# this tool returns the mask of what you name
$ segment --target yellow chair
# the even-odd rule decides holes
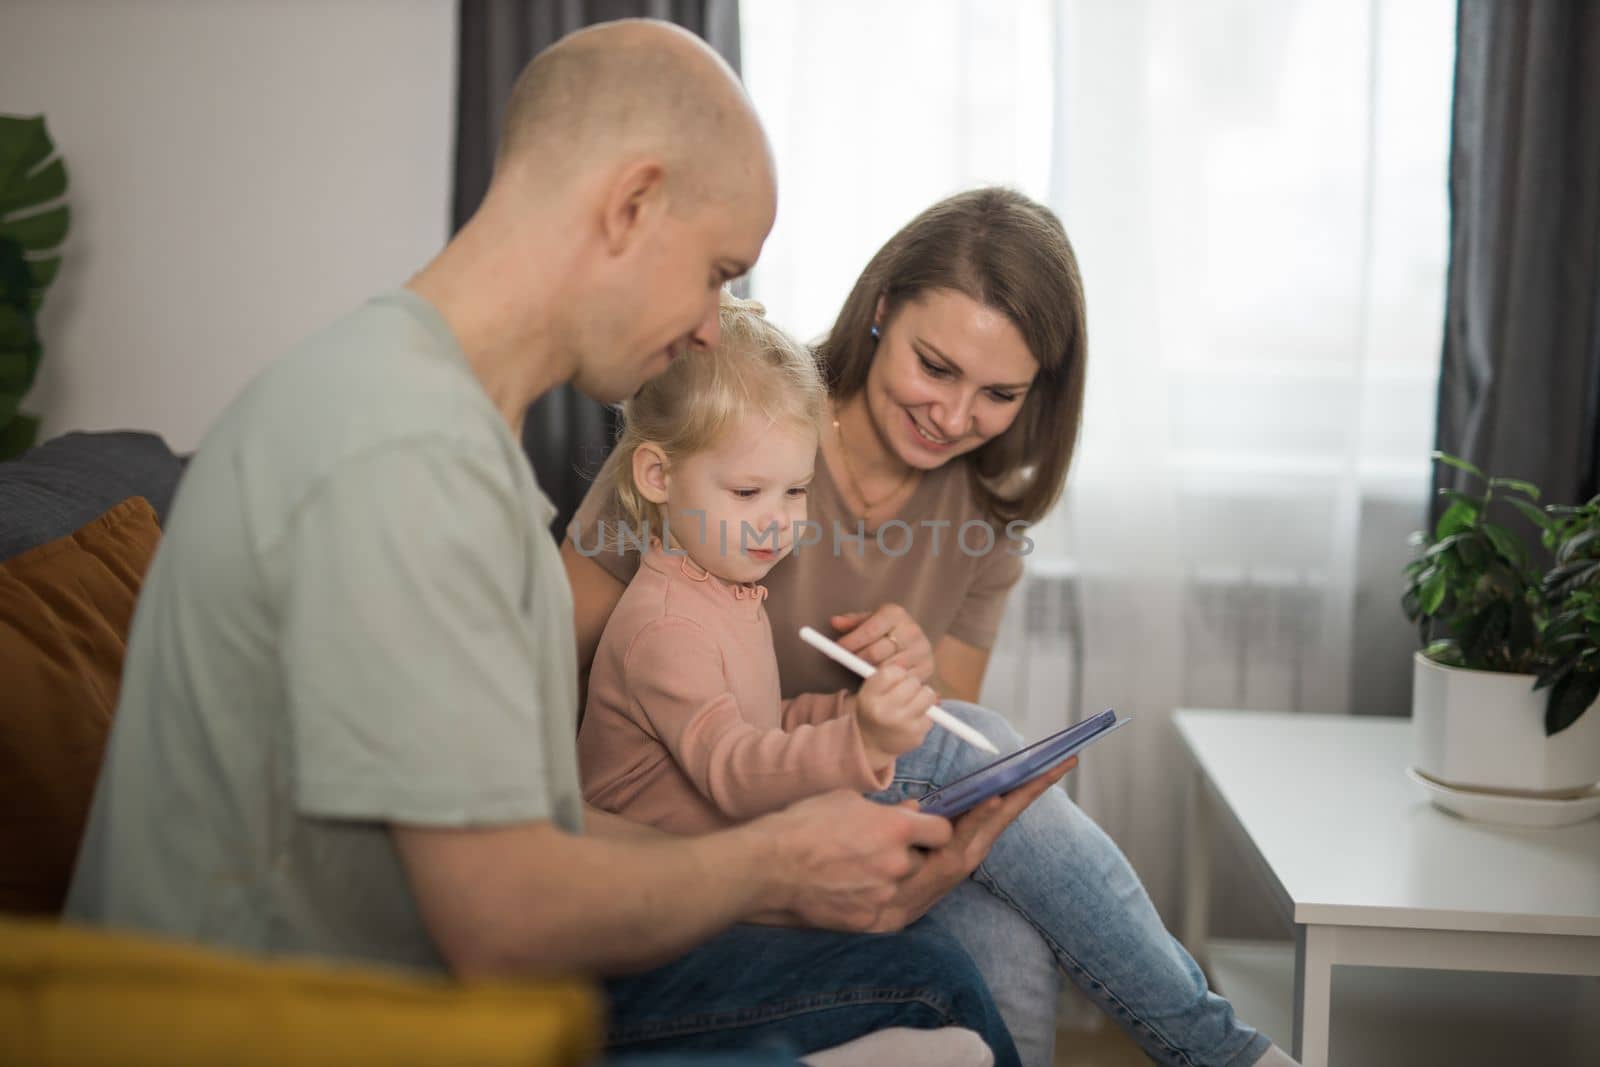
[[[289,1067],[577,1065],[597,1056],[601,1039],[601,1001],[597,989],[575,981],[457,982],[357,966],[269,961],[136,935],[0,916],[0,1066],[11,1067]]]

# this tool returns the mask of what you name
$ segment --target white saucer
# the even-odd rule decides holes
[[[1552,828],[1581,822],[1600,814],[1600,785],[1585,793],[1572,797],[1556,799],[1525,797],[1460,789],[1439,782],[1409,766],[1406,775],[1422,789],[1436,806],[1471,820],[1510,826]]]

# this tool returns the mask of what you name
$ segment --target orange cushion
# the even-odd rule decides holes
[[[65,895],[116,703],[128,633],[138,592],[161,535],[155,513],[144,498],[129,498],[74,533],[0,563],[0,764],[0,910],[58,913]]]

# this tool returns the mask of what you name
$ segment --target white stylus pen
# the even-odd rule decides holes
[[[876,668],[811,627],[803,625],[798,632],[802,640],[846,668],[866,679],[876,674]],[[936,704],[929,709],[927,713],[930,719],[969,744],[983,751],[998,755],[998,751],[991,742],[976,730]]]

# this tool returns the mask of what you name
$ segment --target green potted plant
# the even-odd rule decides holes
[[[1570,728],[1592,708],[1600,694],[1600,495],[1578,507],[1547,507],[1542,540],[1554,559],[1554,567],[1545,575],[1542,589],[1548,612],[1548,620],[1542,636],[1543,661],[1540,667],[1538,688],[1550,688],[1544,726],[1549,736]]]
[[[0,115],[0,460],[19,454],[33,444],[38,430],[38,419],[19,410],[23,397],[32,386],[42,354],[36,316],[45,294],[60,267],[59,246],[64,242],[70,219],[68,206],[60,202],[67,188],[67,173],[46,130],[43,116],[24,117]]]
[[[1466,473],[1476,492],[1444,490],[1451,502],[1430,535],[1419,533],[1412,540],[1424,551],[1405,568],[1404,611],[1420,627],[1422,649],[1414,657],[1413,721],[1415,769],[1446,787],[1553,797],[1574,796],[1600,783],[1600,712],[1588,713],[1600,691],[1600,497],[1581,507],[1539,507],[1540,489],[1524,481],[1490,476],[1458,458],[1436,452],[1435,459]],[[1530,534],[1537,534],[1556,562],[1546,571],[1529,551]],[[1491,518],[1491,506],[1499,500],[1521,515],[1512,527]]]

